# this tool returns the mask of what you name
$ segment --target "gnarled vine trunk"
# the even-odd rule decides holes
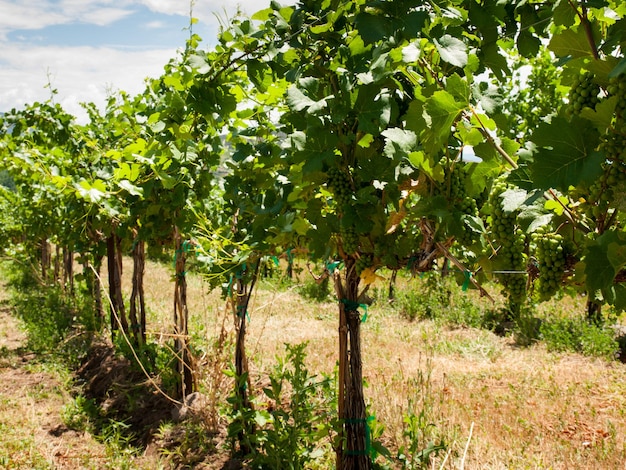
[[[243,409],[249,409],[252,405],[249,398],[249,393],[251,386],[249,374],[248,360],[245,347],[246,329],[246,323],[248,316],[248,308],[251,296],[259,274],[260,261],[258,261],[250,280],[247,275],[244,268],[237,276],[231,300],[234,314],[236,333],[235,360],[235,371],[236,375],[235,388],[235,397],[236,395],[235,407],[240,407]],[[248,447],[248,435],[254,434],[255,428],[255,422],[242,422],[242,429],[238,436],[240,449],[244,455],[253,450]]]
[[[186,396],[194,391],[194,384],[192,358],[189,347],[188,326],[187,288],[186,279],[186,265],[187,253],[189,250],[189,243],[183,241],[179,231],[175,227],[174,241],[175,239],[175,281],[174,304],[174,327],[175,349],[178,359],[178,370],[181,379],[178,392],[179,397],[184,399]]]
[[[112,339],[115,339],[115,332],[121,327],[124,333],[128,334],[128,326],[123,299],[121,284],[122,268],[122,256],[120,248],[121,242],[120,238],[116,234],[111,234],[107,239],[107,257],[110,304],[109,308]]]
[[[146,338],[146,317],[144,291],[145,253],[145,242],[142,240],[136,240],[132,250],[133,265],[132,288],[130,301],[129,316],[131,333],[135,343],[140,345],[145,344]]]
[[[64,247],[63,250],[63,283],[62,283],[64,290],[73,296],[74,294],[74,252],[69,248]]]
[[[338,470],[369,470],[371,466],[368,418],[364,399],[363,386],[361,342],[360,332],[361,318],[358,309],[358,288],[360,279],[356,272],[354,260],[349,258],[346,262],[346,274],[344,283],[338,270],[334,275],[335,289],[339,304],[339,374],[338,413],[342,426],[342,435],[340,441],[344,443],[342,447],[338,447],[336,464]]]
[[[45,284],[48,280],[48,274],[51,264],[51,248],[50,243],[47,238],[40,241],[40,252],[41,274],[42,280]]]

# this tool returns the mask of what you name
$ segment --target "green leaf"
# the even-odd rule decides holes
[[[327,103],[326,99],[333,97],[331,96],[318,101],[315,101],[305,95],[296,85],[292,85],[287,91],[287,103],[291,109],[297,112],[308,108],[308,113],[313,114],[327,107]]]
[[[576,186],[583,182],[592,183],[602,172],[601,164],[605,161],[603,153],[595,150],[598,144],[599,138],[598,132],[591,126],[587,120],[576,118],[570,122],[558,116],[549,123],[542,123],[532,136],[532,140],[539,148],[531,165],[531,173],[537,186],[544,189],[554,188],[566,191],[571,186]]]
[[[83,179],[74,186],[79,196],[89,202],[94,203],[98,203],[106,196],[107,192],[105,183],[101,180],[97,179],[91,183],[88,181]]]
[[[617,272],[623,268],[626,264],[626,245],[622,242],[618,243],[612,243],[607,246],[607,254],[611,264],[615,270]]]
[[[393,29],[391,22],[386,18],[368,13],[363,12],[356,15],[355,21],[356,27],[365,44],[370,44],[381,40],[391,36]]]
[[[510,213],[515,211],[521,208],[525,203],[528,197],[528,193],[522,189],[510,189],[503,192],[500,197],[502,198],[502,207],[505,212]]]
[[[581,117],[594,123],[595,127],[601,132],[603,132],[612,125],[611,124],[615,108],[618,100],[618,96],[614,96],[602,100],[596,105],[595,110],[588,107],[583,108],[580,114]]]
[[[139,187],[134,185],[129,181],[125,179],[120,181],[119,180],[118,186],[119,184],[119,187],[125,190],[130,194],[136,196],[142,196],[143,194],[143,189]]]
[[[189,62],[192,67],[197,70],[198,73],[202,75],[206,74],[211,71],[211,66],[206,57],[194,54],[189,57]]]
[[[517,40],[517,44],[518,50],[523,57],[530,58],[536,57],[538,55],[541,44],[540,39],[528,30],[522,30],[519,34]]]
[[[442,59],[452,65],[459,67],[463,67],[467,64],[468,60],[467,46],[463,41],[450,35],[446,34],[440,38],[434,40],[435,45]]]
[[[553,21],[555,25],[562,26],[570,27],[574,25],[576,17],[576,12],[574,8],[572,8],[570,2],[567,0],[560,0],[558,4],[554,7],[553,14]]]
[[[424,117],[427,125],[424,131],[425,140],[424,145],[427,150],[432,153],[438,152],[446,143],[451,132],[451,128],[460,112],[465,108],[465,105],[457,102],[452,94],[446,91],[440,90],[434,93],[427,101],[424,107],[425,113]]]
[[[611,71],[609,74],[609,78],[617,77],[618,76],[624,73],[626,73],[626,58],[624,58],[620,60],[620,61]]]
[[[612,286],[614,294],[613,307],[619,312],[626,310],[626,286],[621,284],[617,284]]]
[[[570,56],[574,58],[585,57],[594,57],[585,32],[581,26],[578,30],[570,29],[566,29],[553,36],[548,46],[550,50],[554,52],[557,56],[564,57]]]
[[[385,142],[384,153],[388,158],[399,160],[399,159],[408,157],[410,152],[411,152],[415,149],[417,142],[417,137],[414,132],[397,128],[391,128],[382,132],[382,135],[386,138]]]

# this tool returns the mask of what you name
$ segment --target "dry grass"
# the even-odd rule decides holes
[[[363,330],[366,395],[372,414],[387,427],[381,440],[393,450],[402,444],[403,417],[411,403],[416,414],[422,411],[435,426],[427,433],[429,438],[443,437],[449,444],[449,455],[438,457],[432,468],[499,469],[626,469],[626,386],[624,380],[626,366],[576,355],[549,353],[541,344],[520,349],[510,337],[499,337],[487,331],[468,328],[451,328],[432,321],[408,322],[387,306],[373,306]],[[263,281],[251,304],[248,343],[252,371],[260,377],[273,365],[275,356],[284,352],[283,344],[308,341],[308,368],[317,373],[332,373],[336,363],[337,331],[336,306],[331,303],[315,303],[305,300],[294,289],[278,290]],[[192,337],[198,348],[205,351],[204,386],[215,387],[216,369],[228,366],[229,357],[218,364],[210,359],[223,325],[232,336],[233,323],[217,291],[209,292],[200,278],[188,275]],[[170,330],[173,285],[170,279],[172,267],[147,263],[146,291],[150,310],[149,329],[154,337],[163,339]],[[580,305],[568,299],[566,310]]]

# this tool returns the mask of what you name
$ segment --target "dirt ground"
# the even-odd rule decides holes
[[[56,371],[46,371],[44,366],[36,362],[36,358],[25,349],[26,337],[19,324],[19,320],[11,315],[3,294],[0,294],[0,385],[0,468],[7,469],[29,468],[40,469],[50,468],[59,469],[68,469],[103,468],[106,457],[104,446],[87,433],[70,430],[63,422],[62,415],[64,407],[71,399],[66,386]]]

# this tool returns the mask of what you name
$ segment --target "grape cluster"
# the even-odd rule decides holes
[[[340,169],[335,167],[329,169],[327,173],[328,179],[328,185],[334,195],[337,204],[341,207],[349,204],[352,199],[353,192],[348,174]]]
[[[499,247],[496,259],[502,273],[497,273],[498,279],[508,294],[509,300],[512,304],[519,305],[523,302],[526,292],[526,277],[522,272],[526,272],[527,257],[526,252],[526,237],[524,231],[517,226],[517,211],[508,212],[503,209],[500,195],[510,187],[506,182],[498,179],[494,184],[488,200],[488,205],[491,212],[491,232],[496,243]]]
[[[449,182],[449,195],[451,200],[462,199],[465,195],[465,173],[462,164],[459,162],[451,166],[453,167],[446,172],[446,178]]]
[[[533,234],[532,239],[535,249],[535,257],[538,263],[539,275],[536,286],[539,298],[542,301],[550,299],[558,290],[561,284],[564,275],[566,260],[566,253],[564,247],[563,238],[560,234],[550,232],[548,228],[542,227]]]
[[[607,88],[607,92],[609,96],[616,96],[618,97],[615,110],[617,121],[624,123],[624,121],[626,110],[626,74],[622,74],[617,77],[613,77],[609,79],[609,84]]]
[[[445,180],[449,183],[449,190],[448,197],[455,209],[465,215],[478,216],[478,208],[477,201],[466,194],[466,181],[467,175],[463,162],[456,162],[452,167],[446,171],[446,176]],[[456,234],[456,239],[462,246],[471,246],[478,238],[478,234],[466,227],[461,233]]]
[[[342,246],[344,251],[346,255],[352,255],[358,251],[359,247],[359,238],[354,227],[346,227],[342,226],[340,230],[340,234],[342,242]]]
[[[356,260],[355,267],[357,274],[360,276],[363,271],[368,268],[372,266],[373,262],[372,256],[369,254],[363,254]]]
[[[607,212],[609,207],[626,208],[626,202],[624,195],[626,187],[626,74],[611,78],[606,89],[607,93],[610,97],[616,97],[615,113],[611,125],[601,139],[599,150],[603,151],[605,156],[604,173],[589,189],[589,194],[585,199],[589,204],[589,214],[596,219],[602,218]]]
[[[569,103],[568,110],[568,114],[573,115],[579,115],[585,106],[594,109],[599,100],[598,96],[601,88],[593,81],[594,77],[592,73],[588,72],[584,72],[575,78],[570,90],[568,97]]]

